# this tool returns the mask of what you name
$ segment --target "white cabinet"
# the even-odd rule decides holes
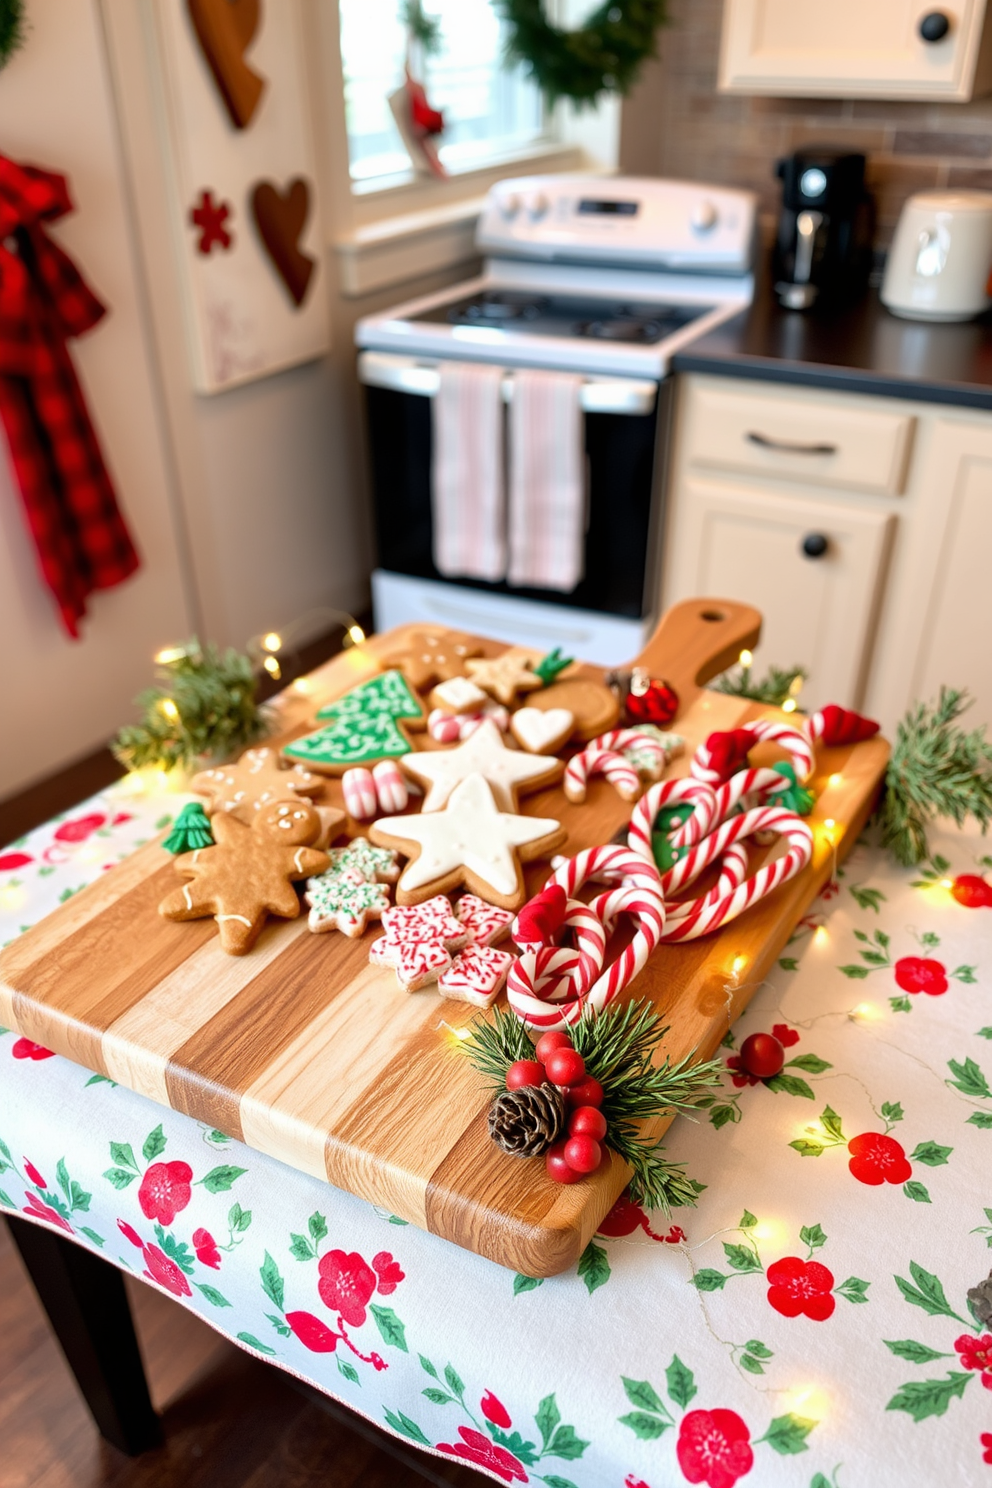
[[[750,94],[964,101],[992,90],[992,28],[987,23],[987,0],[818,0],[725,0],[719,79],[722,91]]]

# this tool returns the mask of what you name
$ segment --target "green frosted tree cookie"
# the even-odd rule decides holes
[[[370,765],[381,759],[398,757],[410,751],[411,743],[401,725],[420,724],[424,721],[424,708],[398,670],[389,670],[369,679],[319,711],[317,717],[330,720],[325,726],[284,746],[282,753],[291,760],[303,763],[317,771],[340,773],[351,767]]]

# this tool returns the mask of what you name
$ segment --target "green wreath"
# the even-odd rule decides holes
[[[0,0],[0,68],[6,65],[10,58],[24,43],[24,29],[23,0]]]
[[[593,105],[602,93],[628,94],[644,61],[655,55],[656,33],[666,21],[667,0],[606,0],[579,30],[567,30],[554,26],[545,17],[541,0],[495,0],[497,9],[510,28],[507,49],[508,60],[523,63],[550,103],[566,97],[581,105]]]

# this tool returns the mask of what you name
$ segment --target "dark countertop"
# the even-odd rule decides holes
[[[992,311],[975,321],[960,323],[930,323],[904,320],[885,310],[874,288],[856,305],[839,310],[803,312],[783,310],[777,303],[767,282],[761,284],[751,308],[673,356],[674,372],[694,372],[904,398],[992,411]]]

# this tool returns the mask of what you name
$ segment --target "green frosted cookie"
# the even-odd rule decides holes
[[[400,724],[422,724],[425,716],[422,705],[398,670],[389,670],[369,679],[319,711],[317,717],[330,719],[325,726],[284,746],[282,752],[287,758],[326,773],[340,773],[352,767],[370,765],[382,759],[398,757],[410,751],[412,744]]]

